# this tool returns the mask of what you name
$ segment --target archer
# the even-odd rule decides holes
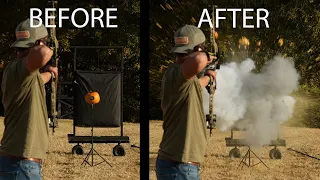
[[[10,46],[16,49],[17,53],[17,59],[12,61],[6,68],[3,75],[2,86],[1,84],[3,95],[2,100],[4,107],[5,114],[4,121],[5,128],[0,148],[0,179],[4,175],[9,179],[17,179],[21,180],[28,179],[42,179],[41,169],[43,159],[45,159],[49,144],[49,135],[48,114],[46,106],[44,85],[51,80],[52,72],[56,77],[58,74],[58,69],[55,67],[47,66],[47,72],[40,73],[39,69],[45,66],[49,61],[53,55],[53,51],[46,44],[48,34],[47,30],[43,25],[35,28],[30,28],[30,18],[19,24],[16,29],[16,41]],[[40,23],[35,20],[33,23]]]
[[[192,179],[199,179],[199,169],[200,163],[203,163],[207,145],[206,120],[202,103],[202,89],[208,85],[211,79],[215,79],[215,72],[210,70],[206,71],[206,75],[199,78],[197,76],[202,70],[216,58],[208,54],[205,44],[206,39],[204,33],[197,27],[190,25],[185,25],[176,31],[174,39],[175,45],[170,52],[176,54],[176,63],[168,67],[168,68],[163,76],[161,90],[161,107],[163,111],[163,126],[164,132],[159,151],[156,166],[157,179],[171,179],[167,177],[185,177],[188,173]],[[183,170],[188,168],[192,174]]]

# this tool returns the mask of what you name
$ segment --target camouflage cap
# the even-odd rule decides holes
[[[16,37],[16,41],[9,47],[22,48],[28,48],[32,46],[36,41],[49,35],[47,29],[46,29],[42,23],[40,27],[29,27],[31,26],[31,22],[29,18],[19,24],[16,28],[15,33]],[[36,25],[40,24],[39,23],[39,21],[35,20],[33,20],[33,24]]]
[[[191,25],[184,25],[184,26],[178,29],[175,33],[174,38],[175,46],[171,49],[170,53],[184,53],[182,54],[188,53],[194,49],[194,47],[204,42],[205,42],[206,39],[204,34],[198,27]]]

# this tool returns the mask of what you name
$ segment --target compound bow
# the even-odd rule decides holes
[[[51,109],[50,107],[51,113],[49,113],[50,123],[51,128],[52,126],[52,132],[54,135],[54,128],[58,126],[57,122],[57,118],[58,112],[57,114],[56,106],[58,78],[52,73],[51,86]],[[53,51],[53,55],[50,61],[51,61],[53,67],[58,67],[58,62],[59,58],[58,51],[59,46],[58,41],[56,37],[56,28],[54,27],[50,27],[49,31],[48,42],[50,44],[48,44]],[[48,1],[48,6],[51,8],[56,8],[58,1]],[[55,25],[55,19],[50,19],[50,25]],[[55,13],[54,11],[50,11],[50,16],[54,16],[55,18]]]
[[[212,62],[207,69],[207,70],[211,70],[216,71],[214,70],[219,69],[218,60],[219,57],[218,52],[218,48],[217,44],[215,40],[215,30],[214,11],[215,13],[214,8],[217,7],[213,5],[212,8],[212,22],[213,28],[211,29],[210,40],[211,53],[209,53],[210,55],[215,56],[218,58]],[[211,77],[210,76],[210,81],[207,87],[206,88],[209,94],[209,117],[207,117],[207,121],[209,122],[210,136],[212,135],[212,131],[215,125],[216,117],[213,113],[213,101],[214,93],[216,88],[216,84],[215,80]]]

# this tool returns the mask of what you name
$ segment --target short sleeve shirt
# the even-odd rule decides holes
[[[4,107],[5,115],[4,122],[5,128],[1,142],[0,151],[4,153],[19,157],[36,158],[44,159],[48,150],[49,136],[49,129],[47,109],[46,105],[44,84],[39,71],[29,73],[26,67],[26,59],[22,58],[11,62],[6,68],[4,72],[1,86],[3,94],[2,101]]]
[[[206,121],[203,107],[202,90],[198,77],[194,77],[188,80],[185,79],[182,73],[182,65],[178,64],[169,66],[165,73],[162,80],[161,95],[161,104],[163,108],[163,126],[164,132],[159,151],[159,157],[167,158],[179,162],[203,162],[207,144],[206,125]]]

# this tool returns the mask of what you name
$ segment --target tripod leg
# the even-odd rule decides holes
[[[249,163],[248,167],[252,166],[251,165],[251,152],[250,154],[251,150],[249,146],[248,154],[249,152],[249,159],[248,157]]]
[[[255,157],[257,157],[260,161],[262,163],[268,168],[270,168],[256,155],[252,150],[252,154],[253,153]]]
[[[250,162],[250,153],[248,150],[244,159],[242,168],[241,169],[244,167],[245,164],[248,168],[249,166],[247,162],[247,160],[248,158]]]
[[[96,152],[97,155],[103,159],[103,161],[98,164],[100,164],[104,162],[105,162],[110,165],[111,168],[113,166],[105,159],[95,150],[93,151]],[[98,165],[97,163],[96,165]]]
[[[248,155],[248,151],[242,159],[237,168],[241,167],[239,166],[242,165],[241,169],[242,169],[244,164],[246,164],[246,159]]]
[[[85,158],[81,165],[83,165],[85,162],[89,164],[90,165],[88,161],[88,160],[90,156],[90,154],[94,153],[93,152],[92,149],[91,149]],[[86,165],[86,164],[85,163],[85,165]]]

